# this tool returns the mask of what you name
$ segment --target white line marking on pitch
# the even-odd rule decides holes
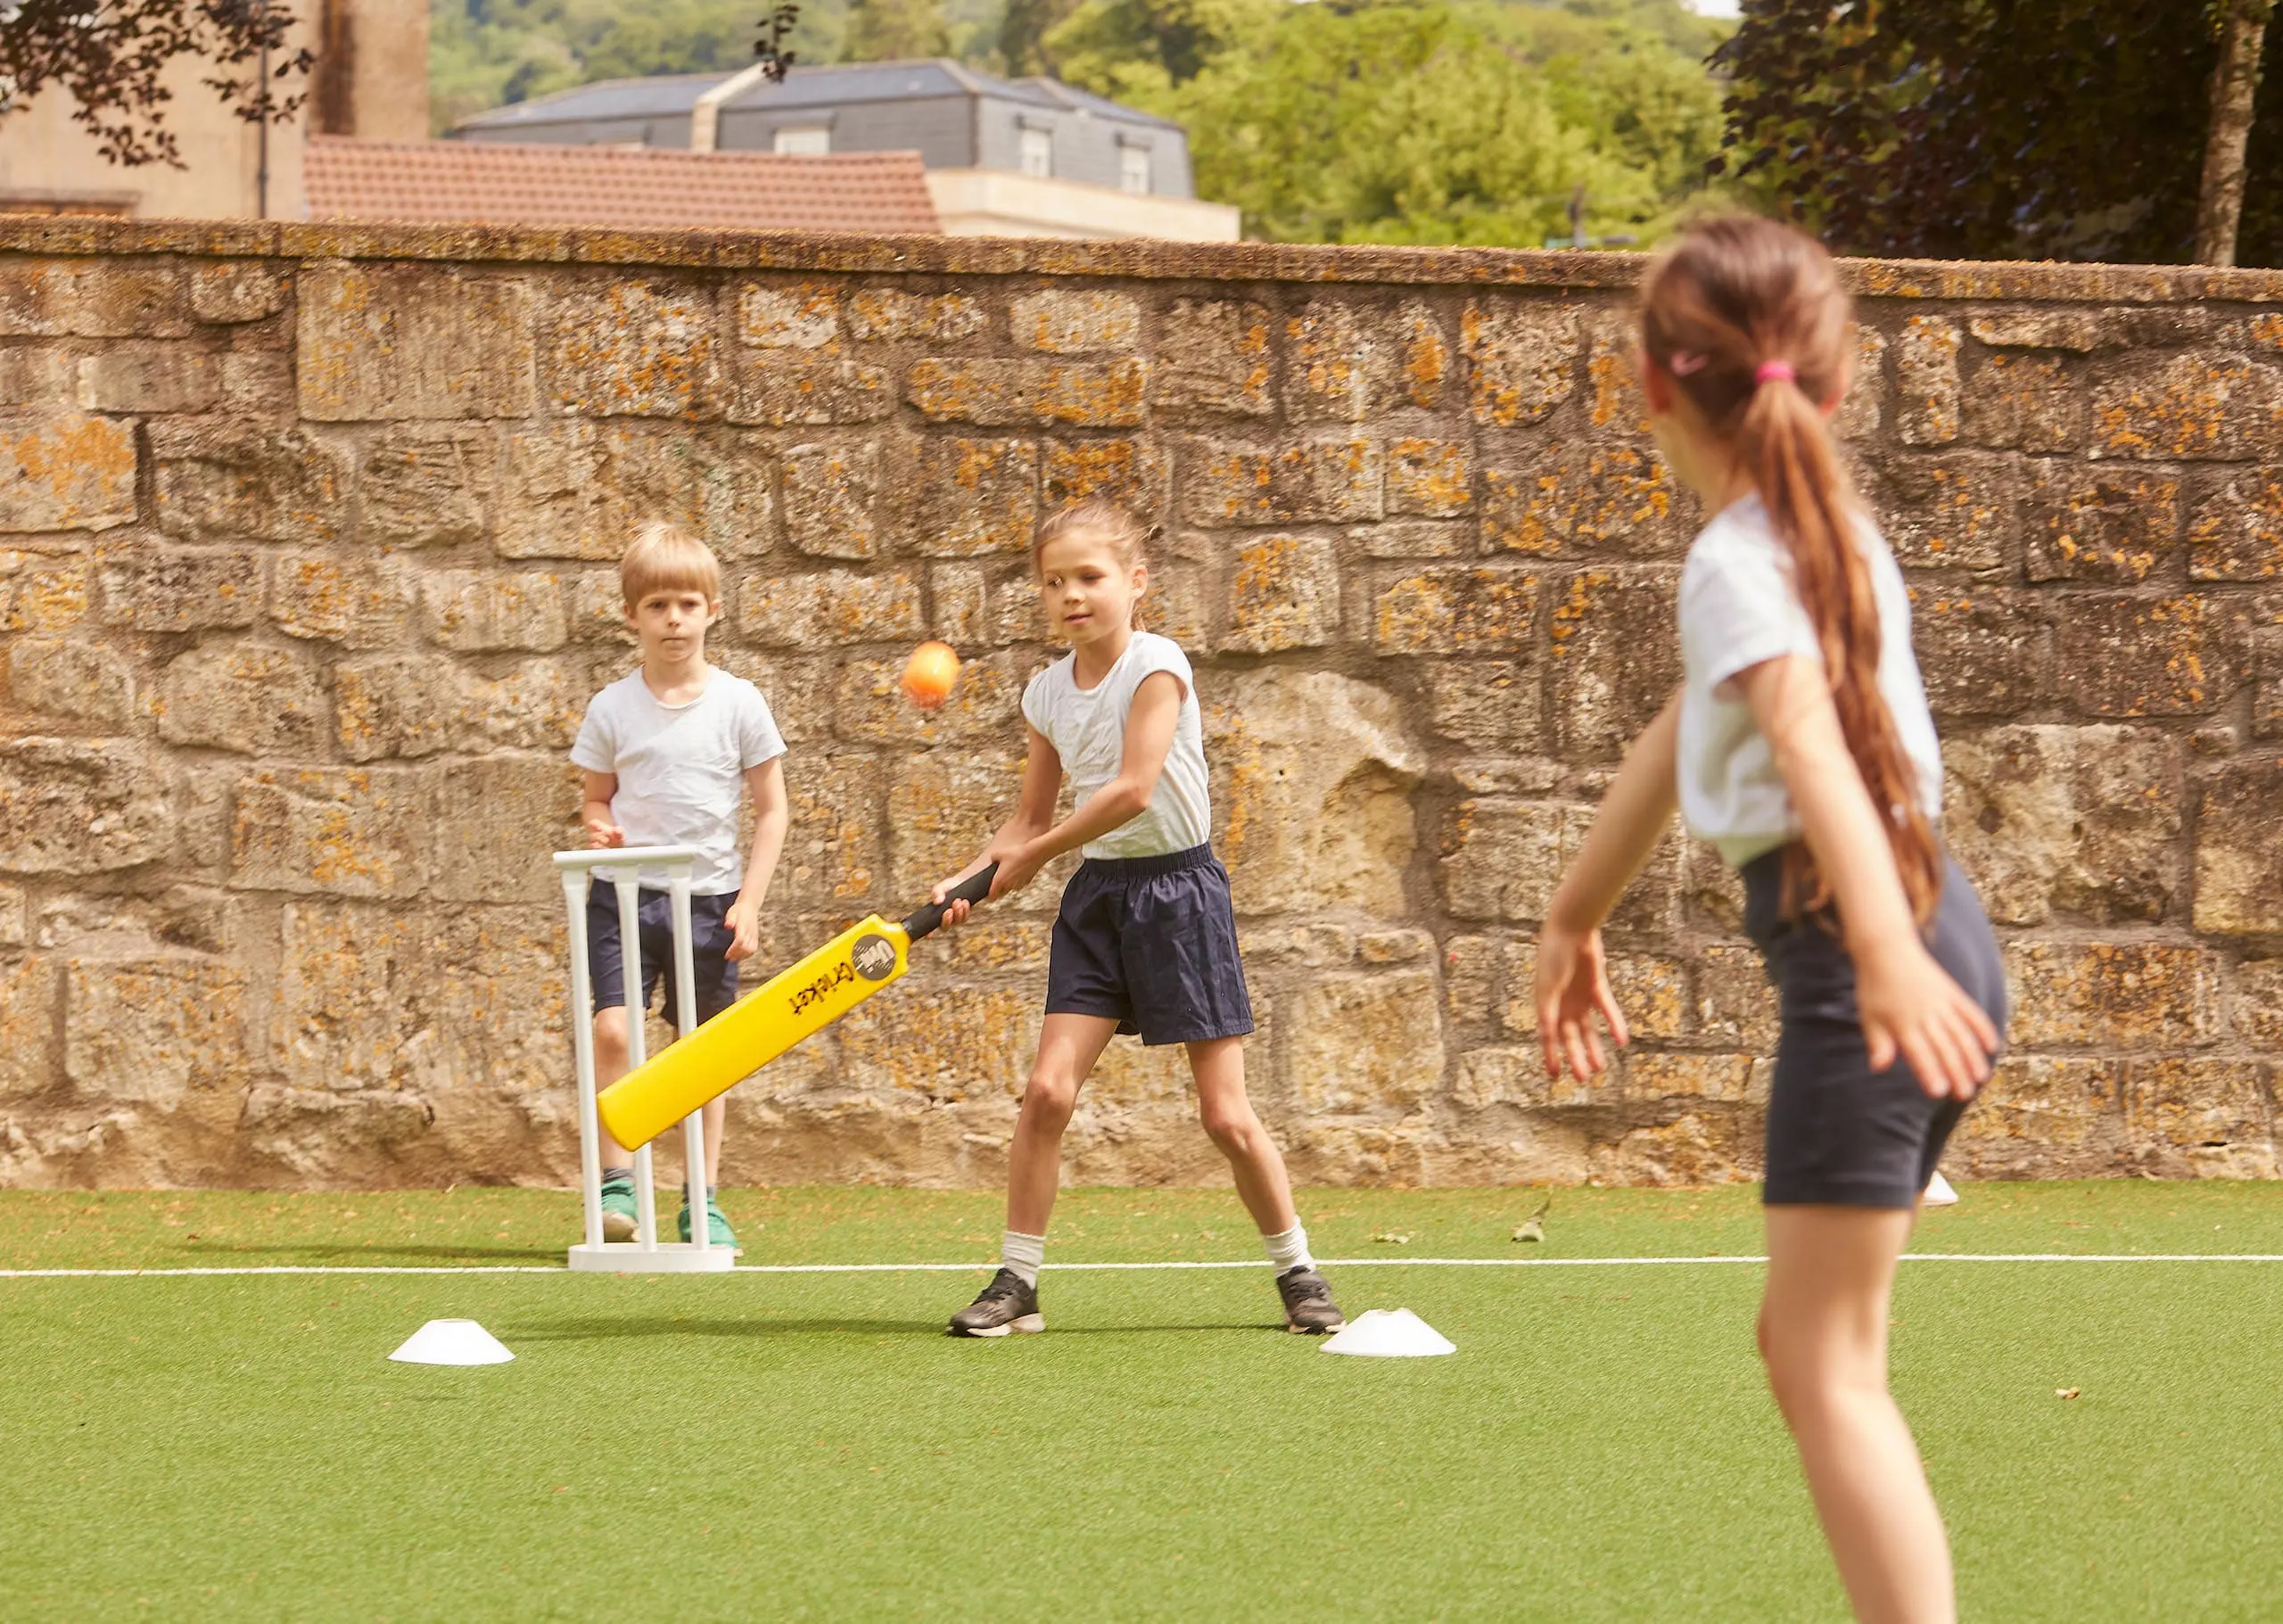
[[[0,1279],[161,1278],[323,1275],[446,1276],[515,1274],[570,1276],[571,1271],[556,1265],[255,1265],[138,1269],[119,1268],[0,1269]],[[1764,1255],[1680,1257],[1412,1258],[1386,1257],[1320,1260],[1325,1267],[1612,1267],[1765,1265]],[[1908,1254],[1902,1260],[1920,1263],[2101,1264],[2182,1263],[2283,1264],[2283,1254]],[[917,1272],[981,1272],[993,1266],[988,1262],[739,1265],[734,1272],[763,1274],[842,1274]],[[1269,1267],[1266,1260],[1167,1260],[1153,1262],[1051,1263],[1044,1267],[1058,1272],[1253,1269]]]

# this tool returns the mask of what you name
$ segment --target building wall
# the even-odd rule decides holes
[[[1162,526],[1149,614],[1197,658],[1217,813],[1262,1027],[1248,1059],[1260,1105],[1307,1183],[1688,1183],[1750,1176],[1757,1164],[1773,1014],[1721,867],[1675,836],[1612,922],[1614,977],[1642,1041],[1606,1080],[1548,1085],[1538,1068],[1529,994],[1533,926],[1624,745],[1675,680],[1671,600],[1692,506],[1654,461],[1626,367],[1628,257],[1408,251],[11,222],[0,235],[0,1182],[21,1185],[567,1183],[575,1168],[560,911],[547,853],[575,838],[567,745],[588,695],[628,667],[612,561],[640,519],[679,517],[715,544],[728,576],[716,658],[765,686],[787,734],[794,820],[757,963],[783,964],[856,915],[902,912],[976,849],[1016,791],[1021,684],[1045,659],[1026,571],[1033,521],[1080,493],[1115,494]],[[1918,645],[1950,763],[1949,832],[1998,921],[2019,1012],[2013,1053],[1955,1144],[1956,1174],[2272,1177],[2275,1045],[2283,1036],[2283,322],[2275,273],[1858,264],[1863,379],[1840,425],[1913,585]],[[969,927],[921,946],[913,975],[732,1095],[731,1181],[997,1182],[1037,1018],[1050,911],[1065,864]],[[1087,1092],[1068,1142],[1079,1182],[1217,1181],[1174,1055],[1118,1043]],[[952,704],[927,717],[894,695],[904,651],[934,634],[968,657]]]
[[[725,108],[719,123],[721,149],[771,151],[779,128],[804,128],[824,123],[831,129],[832,152],[919,151],[927,167],[963,167],[974,161],[973,101],[962,95],[852,104],[828,109]]]

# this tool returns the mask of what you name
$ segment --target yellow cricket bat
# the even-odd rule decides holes
[[[870,915],[667,1047],[600,1093],[596,1104],[602,1125],[622,1146],[636,1150],[899,977],[909,969],[909,946],[940,927],[945,907],[929,903],[898,923]],[[997,867],[994,862],[947,891],[946,899],[977,903],[987,897]]]

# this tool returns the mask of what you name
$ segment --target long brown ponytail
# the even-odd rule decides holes
[[[1787,226],[1737,215],[1698,222],[1651,270],[1643,286],[1643,342],[1651,364],[1669,373],[1707,424],[1752,474],[1773,528],[1790,553],[1796,590],[1816,632],[1844,740],[1875,806],[1882,809],[1899,874],[1920,923],[1929,920],[1941,891],[1941,862],[1914,767],[1877,683],[1882,633],[1869,562],[1859,543],[1860,509],[1819,406],[1837,400],[1850,378],[1850,309],[1830,258],[1819,245]],[[1832,889],[1801,843],[1787,854],[1784,895],[1795,916],[1827,909]]]

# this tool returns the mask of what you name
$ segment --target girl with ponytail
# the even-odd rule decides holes
[[[1998,948],[1971,886],[1937,845],[1941,761],[1909,639],[1909,600],[1898,566],[1851,490],[1827,425],[1850,382],[1850,305],[1822,248],[1785,226],[1733,217],[1697,224],[1651,270],[1643,286],[1639,366],[1655,437],[1667,463],[1711,516],[1690,549],[1679,594],[1682,687],[1636,743],[1549,907],[1538,951],[1537,1002],[1547,1072],[1599,1073],[1605,1059],[1589,1017],[1597,1010],[1620,1046],[1628,1035],[1605,976],[1599,927],[1678,809],[1690,830],[1742,873],[1746,927],[1780,995],[1781,1027],[1768,1113],[1764,1194],[1769,1260],[1759,1345],[1858,1618],[1945,1624],[1956,1616],[1946,1537],[1909,1432],[1887,1389],[1888,1304],[1893,1272],[1946,1140],[1998,1053],[2007,1011]]]

